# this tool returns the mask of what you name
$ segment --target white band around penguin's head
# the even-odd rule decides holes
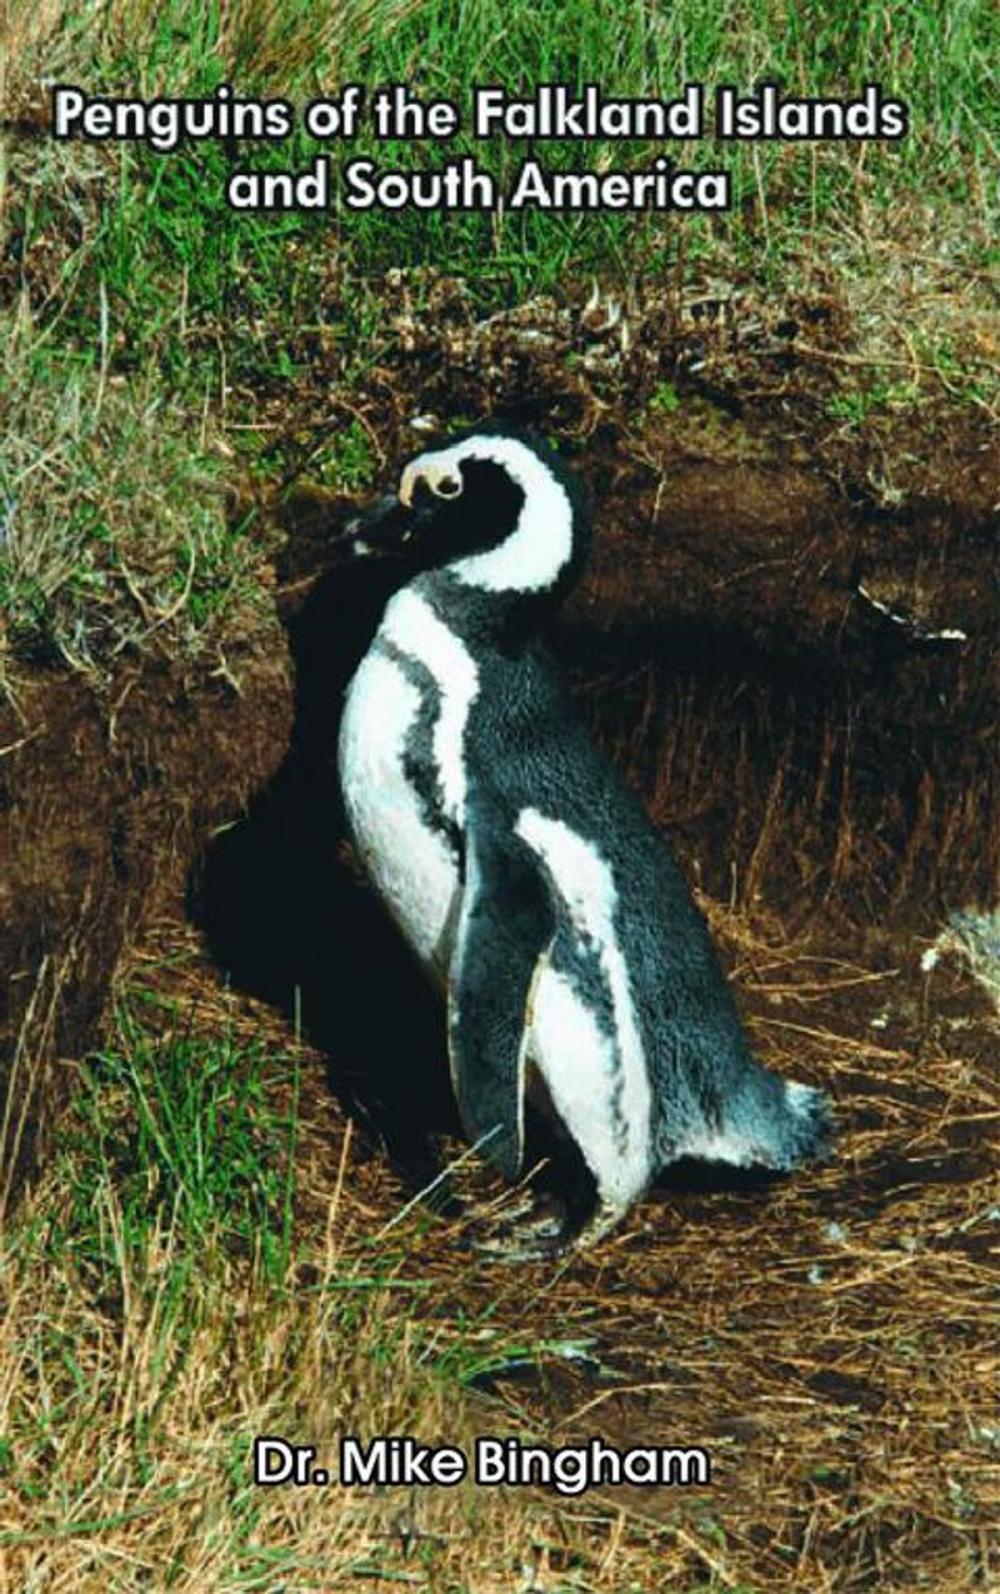
[[[460,497],[463,485],[461,477],[454,465],[441,456],[421,455],[406,466],[401,477],[398,495],[403,507],[412,508],[413,497],[420,482],[424,482],[435,496],[446,500]]]

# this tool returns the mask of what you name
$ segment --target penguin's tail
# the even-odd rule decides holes
[[[782,1108],[774,1125],[774,1159],[769,1165],[782,1169],[790,1169],[806,1162],[828,1159],[831,1154],[835,1129],[830,1100],[822,1091],[796,1081],[778,1080],[779,1089],[783,1096]]]
[[[718,1105],[718,1113],[710,1123],[701,1117],[680,1134],[675,1131],[663,1149],[664,1163],[686,1156],[748,1168],[755,1167],[787,1172],[806,1162],[824,1159],[830,1154],[834,1127],[829,1099],[817,1089],[779,1077],[750,1059],[739,1088],[727,1091]]]

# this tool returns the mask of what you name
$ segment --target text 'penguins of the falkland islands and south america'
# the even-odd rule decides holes
[[[818,1090],[771,1074],[752,1055],[708,932],[669,847],[613,764],[595,747],[538,632],[579,577],[591,537],[590,517],[579,485],[552,449],[532,436],[490,423],[409,461],[395,494],[350,522],[346,545],[358,556],[379,553],[398,560],[399,583],[347,691],[339,739],[339,773],[349,828],[366,871],[400,930],[445,996],[451,1075],[464,1129],[509,1179],[518,1176],[523,1160],[526,1081],[535,1069],[558,1121],[575,1142],[596,1184],[597,1204],[576,1240],[587,1244],[609,1231],[662,1169],[684,1156],[784,1171],[825,1152],[831,1128],[827,1100]]]

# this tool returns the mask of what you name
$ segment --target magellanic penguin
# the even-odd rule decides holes
[[[526,1075],[537,1069],[553,1108],[593,1174],[599,1200],[577,1243],[597,1239],[616,1223],[662,1168],[684,1156],[785,1171],[825,1151],[831,1125],[826,1098],[812,1087],[778,1078],[754,1060],[703,920],[664,838],[583,725],[538,631],[579,577],[591,534],[581,489],[553,451],[539,440],[491,423],[409,460],[395,494],[350,524],[346,539],[355,554],[391,554],[399,560],[400,582],[347,692],[339,739],[339,771],[348,823],[363,864],[407,941],[446,995],[451,1074],[465,1131],[510,1179],[522,1168]]]

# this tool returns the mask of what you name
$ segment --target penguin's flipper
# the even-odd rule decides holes
[[[448,981],[448,1027],[451,1073],[459,1110],[467,1134],[509,1179],[517,1176],[523,1157],[525,1072],[532,992],[554,933],[554,919],[546,885],[530,851],[492,814],[488,823],[470,818],[467,825],[464,890]]]

